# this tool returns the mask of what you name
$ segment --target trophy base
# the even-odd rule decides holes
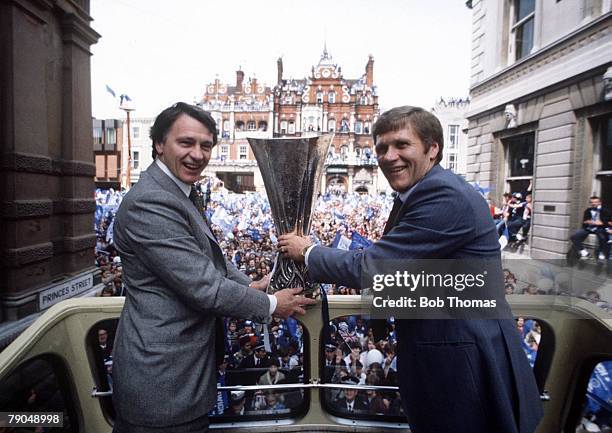
[[[321,289],[320,284],[306,279],[307,271],[305,264],[295,262],[292,260],[284,258],[279,255],[271,277],[267,293],[272,294],[282,289],[291,288],[303,288],[303,296],[313,299],[319,299],[321,296]]]

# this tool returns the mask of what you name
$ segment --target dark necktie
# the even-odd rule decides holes
[[[402,201],[400,199],[398,195],[394,200],[394,203],[388,219],[383,231],[383,235],[386,235],[392,228],[395,223],[395,221],[397,218],[399,212],[402,205]]]
[[[222,363],[225,353],[225,331],[221,317],[216,317],[215,322],[215,353],[217,366]],[[205,224],[209,226],[210,232],[214,234],[204,213],[204,202],[202,197],[198,193],[194,185],[192,185],[189,198],[192,202],[204,220]],[[221,255],[221,259],[224,260],[224,256],[219,246],[216,242],[211,242],[211,245],[213,252]]]

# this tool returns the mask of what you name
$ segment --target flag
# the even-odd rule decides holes
[[[343,221],[345,218],[345,216],[336,210],[334,208],[333,214],[336,221],[336,222]]]
[[[336,236],[332,244],[332,248],[336,248],[344,250],[349,250],[352,241],[345,236],[340,233],[340,231],[337,231]]]
[[[477,191],[484,197],[486,197],[487,193],[491,192],[489,187],[482,187],[477,183],[473,183],[472,185],[476,191]]]
[[[363,249],[367,248],[373,244],[373,243],[355,231],[352,231],[351,239],[351,243],[348,250]]]
[[[127,94],[123,94],[121,95],[120,96],[120,106],[122,106],[125,100],[126,102],[131,101],[131,99]]]
[[[252,240],[257,242],[258,241],[261,239],[261,236],[259,232],[256,228],[250,228],[246,230],[246,231],[252,239]]]
[[[107,84],[106,87],[107,92],[109,92],[112,96],[116,98],[116,94],[113,89],[111,89]]]

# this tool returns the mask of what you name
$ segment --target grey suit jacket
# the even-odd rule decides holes
[[[127,295],[119,323],[114,350],[114,404],[120,418],[134,425],[162,427],[184,423],[205,416],[212,407],[216,398],[214,327],[217,315],[247,318],[260,322],[266,321],[269,313],[269,300],[265,293],[247,287],[250,280],[225,259],[209,228],[190,200],[154,162],[124,198],[118,211],[114,225],[114,240],[122,259]]]

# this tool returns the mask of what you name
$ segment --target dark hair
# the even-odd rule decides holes
[[[436,116],[420,107],[406,106],[402,106],[393,108],[383,113],[375,123],[372,130],[373,141],[376,146],[377,137],[385,133],[397,131],[409,125],[415,132],[424,145],[426,153],[433,143],[437,143],[439,147],[439,151],[435,162],[438,163],[442,160],[444,143],[443,132],[442,126]]]
[[[598,196],[594,195],[590,197],[590,200],[600,200],[602,199]]]
[[[209,112],[203,110],[199,107],[182,102],[178,102],[162,111],[156,118],[154,123],[150,130],[150,137],[152,141],[152,156],[154,160],[157,156],[157,152],[155,147],[156,143],[164,143],[168,132],[178,117],[184,114],[189,116],[200,122],[204,126],[213,134],[213,146],[217,144],[217,128],[216,123]]]

